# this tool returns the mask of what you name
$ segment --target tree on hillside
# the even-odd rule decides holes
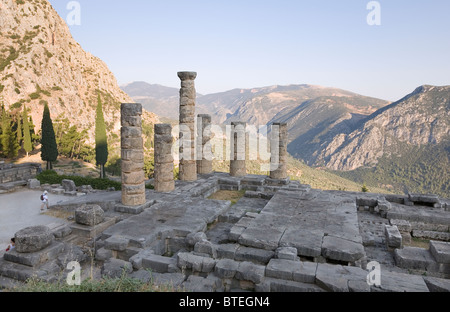
[[[12,121],[10,116],[2,106],[2,117],[1,124],[2,132],[1,139],[3,154],[6,157],[11,159],[17,156],[20,147],[17,141],[17,137],[13,130],[12,126]]]
[[[20,115],[21,114],[17,114],[19,115],[17,119],[17,129],[16,131],[17,135],[17,139],[19,146],[20,147],[22,143],[23,138],[22,131],[22,121]]]
[[[24,145],[23,147],[26,153],[28,158],[29,154],[33,149],[31,138],[30,124],[28,118],[27,109],[25,106],[23,112],[23,118],[22,116],[23,122],[23,139]]]
[[[108,149],[106,129],[102,107],[101,99],[99,93],[98,98],[98,102],[96,112],[95,135],[95,141],[96,161],[97,165],[100,165],[100,178],[105,178],[105,165],[108,159]]]
[[[50,112],[49,108],[47,104],[45,104],[43,115],[42,124],[42,128],[41,145],[42,143],[41,152],[41,159],[47,162],[47,170],[52,170],[52,162],[56,161],[58,156],[58,151],[55,136],[52,119],[51,120]]]

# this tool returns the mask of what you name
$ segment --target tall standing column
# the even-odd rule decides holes
[[[197,140],[197,172],[200,174],[208,174],[212,173],[212,158],[211,133],[211,117],[212,116],[208,115],[198,114],[197,127],[198,133]]]
[[[231,149],[230,172],[231,176],[239,177],[247,175],[246,166],[246,150],[247,145],[246,124],[245,122],[232,122],[231,125],[232,129],[231,134],[231,140],[230,144]]]
[[[180,136],[179,140],[180,144],[180,154],[179,175],[179,179],[183,181],[197,181],[197,164],[195,156],[195,116],[196,94],[195,85],[194,81],[198,74],[194,72],[179,72],[177,76],[181,79],[180,102],[180,118],[179,122],[180,126]]]
[[[122,167],[122,204],[125,206],[139,206],[146,203],[145,186],[144,159],[142,129],[142,105],[133,103],[131,104],[121,104],[121,145]]]
[[[175,184],[173,171],[174,169],[174,159],[172,153],[172,142],[173,144],[172,127],[170,124],[157,124],[155,127],[154,144],[155,148],[154,150],[155,154],[154,159],[155,164],[154,173],[154,186],[156,192],[172,192],[175,188]]]
[[[287,163],[287,139],[288,141],[287,132],[287,123],[273,123],[271,130],[271,140],[270,144],[271,152],[271,165],[270,178],[272,179],[283,180],[288,178],[286,165]]]

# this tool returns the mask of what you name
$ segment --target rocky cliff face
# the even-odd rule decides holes
[[[400,142],[411,146],[436,145],[450,138],[450,86],[439,87],[435,86],[421,86],[412,93],[399,101],[379,110],[373,114],[359,127],[350,133],[344,133],[337,135],[328,143],[323,145],[316,153],[317,159],[316,164],[323,164],[330,169],[341,170],[351,170],[365,166],[374,166],[382,156],[401,155],[403,151]]]
[[[90,129],[91,143],[93,139],[93,133],[95,121],[95,109],[99,92],[104,106],[104,113],[108,131],[117,133],[120,128],[120,103],[130,103],[135,102],[118,87],[116,79],[104,62],[84,50],[72,37],[65,21],[60,17],[47,0],[0,0],[0,89],[6,107],[21,107],[25,105],[32,109],[32,115],[35,125],[40,128],[44,104],[48,102],[53,120],[62,114],[69,118],[72,124],[79,126],[79,129]],[[150,119],[156,118],[153,114]]]

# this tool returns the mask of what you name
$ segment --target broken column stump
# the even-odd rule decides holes
[[[138,206],[146,203],[145,184],[144,161],[142,130],[142,108],[141,104],[121,104],[121,122],[122,126],[121,131],[121,144],[122,166],[122,204],[125,206]]]
[[[155,127],[154,143],[155,149],[155,153],[154,160],[155,158],[154,179],[154,187],[156,192],[170,192],[175,189],[174,172],[174,159],[172,153],[172,145],[173,141],[172,130],[172,126],[169,124],[157,124]]]

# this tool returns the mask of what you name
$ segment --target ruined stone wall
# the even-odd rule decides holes
[[[36,177],[37,174],[42,170],[40,164],[29,163],[27,164],[16,165],[10,164],[0,164],[0,184],[5,183],[21,181],[27,181]]]

